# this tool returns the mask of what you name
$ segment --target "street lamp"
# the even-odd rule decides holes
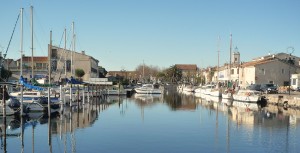
[[[294,64],[294,62],[291,57],[293,52],[294,52],[294,48],[293,47],[289,47],[287,48],[287,52],[289,55],[288,61],[289,67],[289,94],[290,96],[291,84],[291,74],[290,70],[291,68],[291,64]]]

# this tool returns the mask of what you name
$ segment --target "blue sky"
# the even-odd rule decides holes
[[[253,58],[272,53],[287,52],[287,47],[294,47],[294,55],[300,56],[300,0],[195,0],[90,0],[86,1],[80,0],[1,0],[0,11],[1,26],[0,31],[0,51],[5,52],[16,20],[22,6],[24,10],[24,51],[27,56],[31,56],[30,13],[30,5],[34,6],[34,54],[38,56],[47,56],[47,45],[50,40],[50,30],[53,30],[53,44],[64,48],[63,32],[66,27],[68,37],[67,48],[70,49],[71,37],[71,23],[75,21],[76,49],[80,53],[83,49],[87,54],[99,60],[99,65],[105,67],[108,71],[133,70],[142,63],[163,68],[167,68],[175,64],[196,64],[200,67],[217,66],[218,37],[220,36],[220,65],[229,61],[230,32],[233,36],[233,48],[238,47],[242,61],[248,61]],[[18,59],[20,55],[20,29],[19,22],[7,55],[8,58]]]

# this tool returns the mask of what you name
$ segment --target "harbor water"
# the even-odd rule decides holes
[[[61,112],[51,115],[51,119],[42,113],[32,113],[22,118],[15,116],[6,116],[6,125],[1,117],[1,152],[51,152],[56,153],[63,152],[82,153],[80,152],[131,153],[194,153],[198,152],[217,153],[231,153],[276,152],[295,153],[300,151],[299,141],[300,133],[300,117],[298,112],[291,114],[285,113],[286,110],[282,108],[271,108],[269,107],[261,108],[254,104],[248,105],[241,103],[234,102],[230,105],[219,100],[215,101],[211,99],[198,97],[193,94],[178,93],[174,91],[170,91],[160,95],[133,95],[129,98],[114,96],[110,96],[105,100],[95,99],[89,104],[74,106],[70,107],[66,106]]]

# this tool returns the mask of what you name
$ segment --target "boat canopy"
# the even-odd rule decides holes
[[[71,79],[66,78],[66,82],[68,83],[75,84],[84,84],[84,83],[75,79],[71,76]]]
[[[37,86],[35,86],[31,84],[27,83],[27,81],[24,81],[26,80],[22,77],[24,76],[20,76],[20,78],[19,83],[29,89],[35,89],[33,90],[43,91],[44,89],[44,88]]]
[[[31,84],[35,86],[46,87],[51,87],[55,85],[52,84],[41,84],[38,82],[36,82],[38,81],[34,78],[31,79]]]

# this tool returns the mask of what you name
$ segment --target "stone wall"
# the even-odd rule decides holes
[[[291,95],[287,94],[269,94],[265,95],[268,100],[268,104],[282,106],[286,108],[289,108],[300,109],[300,94],[298,94],[292,93]]]

